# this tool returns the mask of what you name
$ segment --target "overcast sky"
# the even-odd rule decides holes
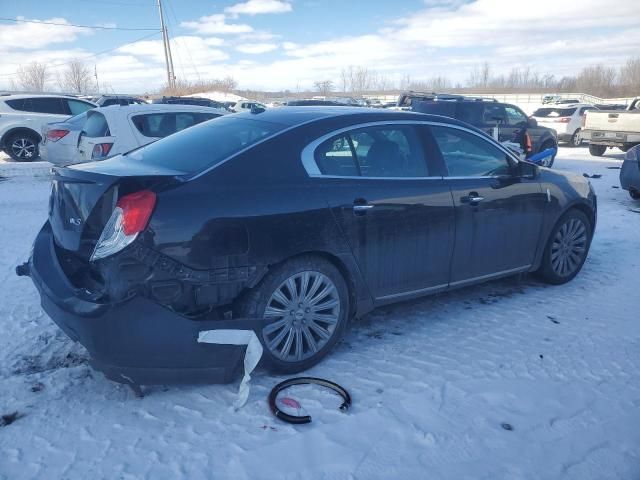
[[[629,57],[640,54],[640,0],[435,0],[249,0],[244,2],[200,0],[164,0],[177,76],[194,80],[234,76],[242,88],[281,90],[309,89],[315,80],[331,79],[337,82],[340,70],[349,65],[369,67],[397,83],[405,74],[418,81],[441,75],[463,84],[473,67],[485,61],[490,63],[495,73],[505,73],[513,67],[531,67],[542,74],[566,75],[575,73],[585,65],[598,62],[617,67]],[[52,72],[73,58],[81,58],[97,70],[101,84],[120,92],[142,93],[156,90],[167,81],[160,35],[151,31],[102,30],[76,27],[0,21],[0,88],[9,88],[12,76],[20,65],[35,61],[49,64]],[[43,21],[57,23],[128,28],[158,28],[159,18],[155,0],[58,0],[51,2],[36,0],[0,0],[0,17]]]

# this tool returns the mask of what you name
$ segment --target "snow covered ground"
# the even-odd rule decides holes
[[[139,478],[328,479],[626,479],[640,478],[640,213],[626,192],[616,187],[622,155],[617,150],[598,160],[584,149],[561,149],[555,168],[603,176],[592,180],[599,196],[599,220],[591,252],[582,273],[569,285],[550,287],[529,278],[504,280],[381,309],[358,321],[329,358],[307,373],[336,381],[349,389],[355,402],[348,413],[339,413],[337,396],[310,386],[289,391],[313,417],[313,424],[293,427],[272,418],[265,401],[269,391],[280,379],[260,370],[255,374],[248,404],[237,413],[230,410],[239,384],[153,388],[144,399],[135,398],[128,388],[109,382],[88,367],[86,353],[63,335],[40,309],[36,291],[29,279],[15,277],[13,267],[27,258],[32,239],[46,217],[48,189],[45,164],[19,165],[0,162],[0,175],[16,175],[0,183],[0,415],[18,411],[19,418],[0,429],[0,479],[61,479]]]

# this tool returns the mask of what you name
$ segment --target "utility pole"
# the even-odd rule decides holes
[[[96,82],[96,93],[100,93],[99,83],[97,70],[97,66],[98,65],[94,64],[94,74]]]
[[[163,40],[164,51],[166,64],[167,74],[167,83],[169,88],[172,89],[175,87],[175,78],[172,58],[167,28],[164,21],[164,17],[162,4],[161,0],[157,0],[159,11]]]

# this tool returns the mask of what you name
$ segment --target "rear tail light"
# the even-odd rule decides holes
[[[569,123],[571,119],[570,117],[562,117],[557,120],[557,121],[561,123]]]
[[[581,117],[581,127],[584,128],[586,123],[586,114],[583,114]]]
[[[48,141],[55,142],[61,139],[69,133],[69,130],[61,129],[54,129],[48,131],[46,137]]]
[[[92,261],[112,255],[120,251],[135,240],[140,232],[145,230],[156,203],[156,196],[154,192],[146,190],[123,196],[118,202],[103,230],[90,259]]]
[[[107,157],[114,143],[99,143],[94,145],[91,158],[96,160],[103,159]]]

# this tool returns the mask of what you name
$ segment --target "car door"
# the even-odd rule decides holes
[[[542,227],[547,198],[537,179],[525,178],[517,174],[517,162],[503,149],[481,133],[455,126],[432,126],[431,130],[442,155],[446,170],[445,183],[450,187],[455,209],[455,244],[451,265],[451,286],[458,285],[486,278],[528,270],[534,259]]]
[[[506,117],[506,122],[501,128],[500,142],[507,141],[517,143],[525,149],[526,144],[524,136],[528,131],[531,136],[534,146],[539,144],[538,140],[540,135],[533,131],[533,129],[528,130],[528,117],[518,108],[512,105],[505,104],[504,109]]]
[[[430,171],[429,156],[434,147],[426,142],[419,126],[393,123],[351,129],[323,137],[305,150],[307,157],[306,164],[312,164],[311,174],[324,191],[333,215],[345,236],[374,299],[379,303],[417,295],[446,288],[449,280],[449,264],[453,243],[454,209],[448,186],[441,176]]]

